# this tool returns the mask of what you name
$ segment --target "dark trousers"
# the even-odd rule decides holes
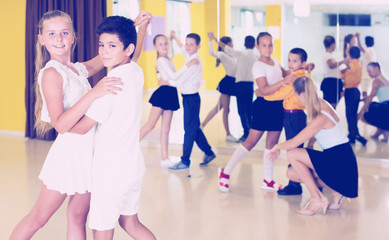
[[[284,115],[284,120],[283,122],[285,131],[286,139],[287,140],[289,140],[293,138],[299,133],[306,127],[306,115],[303,111],[294,113],[286,112],[285,110]],[[289,184],[301,184],[293,181],[289,181]],[[302,144],[297,147],[302,148],[304,144]],[[288,167],[292,166],[290,165],[290,163]]]
[[[244,131],[243,138],[247,138],[248,135],[250,130],[251,124],[251,107],[253,100],[253,82],[248,82],[242,81],[244,82],[237,82],[236,85],[236,94],[238,113],[240,117],[242,126]]]
[[[358,119],[357,118],[357,113],[359,105],[360,99],[360,92],[358,88],[346,88],[345,91],[345,108],[347,121],[348,125],[349,137],[355,137],[359,135],[359,132],[357,124]]]
[[[194,141],[202,151],[207,155],[212,155],[214,154],[204,134],[200,128],[200,119],[199,117],[201,100],[199,94],[197,93],[195,94],[182,94],[183,99],[184,125],[184,129],[185,133],[184,135],[183,150],[183,154],[181,158],[182,162],[183,163],[188,166],[190,165],[190,157],[192,150]]]

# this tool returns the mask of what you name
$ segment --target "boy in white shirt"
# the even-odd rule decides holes
[[[133,21],[124,17],[115,16],[106,18],[98,27],[97,32],[99,36],[99,54],[104,65],[112,69],[107,75],[120,78],[124,82],[121,90],[118,94],[99,98],[94,102],[80,122],[73,127],[72,132],[83,133],[97,124],[92,172],[92,184],[89,226],[93,229],[94,239],[113,239],[114,230],[117,220],[126,232],[135,239],[156,239],[150,230],[140,223],[137,215],[142,182],[145,169],[143,155],[140,148],[139,137],[144,76],[142,70],[136,63],[131,61],[135,47],[137,36]]]
[[[185,170],[189,168],[191,162],[190,157],[194,143],[195,141],[198,146],[205,154],[202,162],[199,166],[205,166],[214,159],[216,156],[212,150],[200,126],[200,119],[199,117],[201,101],[198,91],[201,83],[203,70],[201,60],[198,54],[198,50],[200,49],[200,43],[201,39],[199,35],[195,33],[190,33],[186,36],[185,47],[177,37],[173,31],[172,33],[173,37],[181,49],[184,56],[187,62],[193,59],[197,59],[200,63],[191,67],[175,81],[169,81],[169,84],[174,86],[179,85],[183,99],[184,121],[184,132],[185,130],[183,148],[183,154],[179,163],[168,169],[175,170]]]

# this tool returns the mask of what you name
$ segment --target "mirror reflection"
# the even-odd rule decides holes
[[[201,4],[209,4],[208,1],[201,2],[166,1],[166,28],[162,31],[169,43],[172,29],[180,41],[185,44],[185,37],[188,33],[197,31],[201,38],[199,53],[203,67],[203,81],[199,90],[201,101],[200,120],[202,129],[208,142],[212,146],[236,148],[246,136],[236,93],[229,92],[228,81],[235,77],[238,60],[227,52],[246,52],[245,40],[246,36],[257,37],[260,32],[269,32],[272,36],[274,50],[272,55],[287,72],[288,70],[288,53],[295,48],[303,48],[307,53],[307,63],[314,63],[314,69],[310,73],[320,96],[325,98],[335,108],[343,126],[350,134],[351,141],[355,141],[354,150],[358,156],[385,159],[388,155],[386,126],[378,125],[362,116],[369,108],[371,102],[385,102],[385,98],[379,99],[373,83],[375,79],[384,79],[389,63],[386,53],[385,35],[389,29],[388,6],[378,2],[352,4],[348,2],[336,4],[323,3],[322,1],[310,1],[309,5],[304,5],[304,1],[278,1],[279,5],[272,3],[259,3],[255,1],[232,1],[227,11],[223,6],[200,7]],[[169,135],[169,146],[179,149],[184,140],[184,130],[182,97],[178,88],[180,108],[172,114]],[[144,96],[143,124],[149,119],[152,106],[148,101],[158,86],[158,79],[162,77],[156,72],[157,60],[155,47],[151,46],[152,57],[147,59],[155,68],[147,68],[155,73],[150,73]],[[360,83],[350,86],[345,82],[345,71],[350,68],[350,63],[358,62],[362,71]],[[185,66],[185,60],[180,51],[177,41],[173,40],[170,46],[174,54],[171,60],[177,72]],[[144,137],[147,142],[159,145],[162,123],[157,122],[156,127]],[[371,62],[378,62],[380,73],[369,74],[367,65]],[[346,101],[350,95],[357,99],[348,104],[353,110],[354,120],[345,113],[350,111]],[[255,145],[255,149],[264,150],[266,142],[264,137]],[[350,50],[357,46],[360,56],[350,56]],[[194,26],[199,22],[207,26],[203,29]],[[260,57],[260,53],[255,46],[253,50],[256,57]],[[280,141],[285,141],[285,132],[281,131]],[[258,88],[256,81],[253,81],[253,91]],[[208,7],[212,9],[212,17],[208,11]],[[223,50],[222,44],[226,45],[227,51]],[[214,1],[224,5],[225,1]],[[251,101],[256,99],[255,93]]]

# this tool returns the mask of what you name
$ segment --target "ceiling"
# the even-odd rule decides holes
[[[341,13],[382,13],[386,14],[389,13],[389,0],[310,0],[311,8],[312,11],[316,11],[331,12],[335,13],[338,11]],[[250,9],[260,9],[267,5],[281,5],[279,4],[292,5],[295,0],[231,0],[231,5],[237,7],[242,7]]]

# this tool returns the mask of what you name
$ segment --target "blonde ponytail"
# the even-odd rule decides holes
[[[299,95],[302,93],[305,93],[305,100],[304,104],[307,111],[307,119],[308,121],[312,120],[317,117],[321,110],[319,97],[318,97],[317,93],[316,88],[311,78],[303,76],[295,80],[294,84],[293,84],[295,92]]]
[[[35,81],[34,86],[36,99],[34,112],[35,116],[35,124],[34,126],[36,130],[37,136],[40,137],[44,136],[46,132],[53,128],[49,123],[41,121],[41,114],[43,102],[38,81],[38,76],[40,71],[47,63],[51,58],[50,54],[47,50],[46,47],[41,45],[39,39],[36,39],[35,52],[36,50],[35,69]],[[41,35],[43,31],[43,25],[45,21],[57,17],[64,17],[70,24],[72,28],[73,34],[74,32],[73,25],[70,16],[62,11],[55,10],[51,11],[45,13],[42,17],[38,25],[38,34]],[[72,47],[72,52],[74,49],[76,44],[74,43]]]

